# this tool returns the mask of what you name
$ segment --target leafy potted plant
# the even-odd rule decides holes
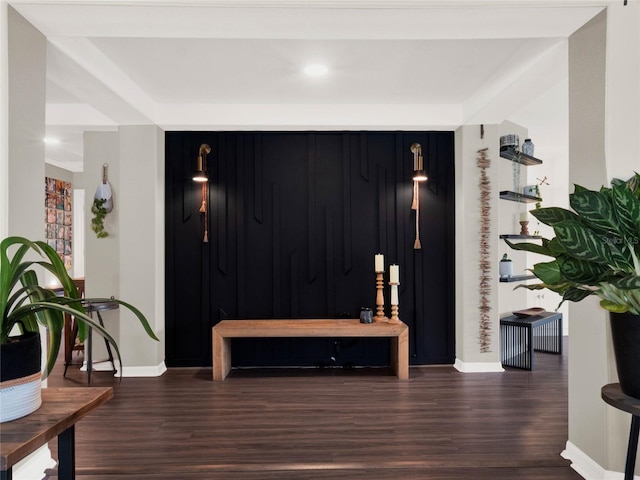
[[[83,305],[93,302],[116,302],[133,312],[151,338],[158,340],[144,315],[135,307],[121,300],[99,298],[81,299],[76,287],[55,250],[43,241],[33,241],[20,237],[9,237],[0,242],[0,356],[2,360],[0,367],[0,421],[8,421],[31,413],[40,407],[41,370],[39,325],[45,326],[48,333],[48,352],[46,365],[42,374],[46,377],[51,371],[57,358],[64,328],[64,314],[68,313],[78,318],[79,336],[81,341],[85,340],[88,326],[100,334],[113,346],[121,370],[122,362],[116,341],[102,326],[87,315]],[[51,290],[40,285],[35,270],[36,265],[47,270],[57,278],[64,290],[64,295],[59,296]],[[30,250],[40,257],[36,260],[28,260],[24,257]],[[17,328],[21,334],[12,336]]]
[[[622,389],[626,394],[640,398],[640,334],[640,175],[636,174],[629,181],[614,180],[611,187],[603,187],[596,192],[576,185],[574,193],[570,195],[570,205],[573,211],[557,207],[533,209],[530,213],[541,222],[554,228],[555,238],[543,239],[542,244],[506,242],[514,249],[537,253],[552,257],[553,261],[536,263],[531,271],[542,283],[521,286],[533,290],[547,288],[562,295],[562,301],[579,301],[591,295],[599,296],[602,307],[610,312],[610,321],[618,374]]]

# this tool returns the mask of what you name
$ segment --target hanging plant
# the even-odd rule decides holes
[[[107,200],[103,198],[95,198],[92,206],[91,210],[94,215],[91,221],[91,228],[96,234],[97,238],[104,238],[108,236],[108,233],[105,229],[104,224],[104,220],[107,214],[107,210],[104,206]]]

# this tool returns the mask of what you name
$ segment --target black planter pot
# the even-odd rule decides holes
[[[0,345],[0,357],[2,360],[0,363],[0,382],[4,382],[15,379],[29,376],[41,371],[41,346],[39,333],[35,332],[28,332],[22,335],[14,337],[10,337],[10,343]]]
[[[640,399],[640,315],[625,313],[610,313],[610,321],[613,344],[617,370],[620,384],[623,392],[628,395]]]

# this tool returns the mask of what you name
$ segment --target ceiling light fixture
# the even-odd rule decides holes
[[[328,66],[321,64],[310,64],[304,67],[304,71],[306,75],[313,77],[318,77],[326,75],[328,72]]]

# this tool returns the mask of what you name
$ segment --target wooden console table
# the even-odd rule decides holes
[[[624,480],[633,480],[634,474],[638,444],[638,438],[640,431],[640,399],[629,396],[623,393],[618,382],[617,384],[609,384],[602,387],[601,392],[602,399],[611,406],[631,414],[632,418],[626,459]]]
[[[293,337],[391,337],[391,366],[399,379],[409,379],[408,328],[405,323],[395,324],[379,322],[368,324],[360,323],[359,319],[272,319],[268,320],[223,320],[212,328],[213,358],[213,381],[224,381],[231,368],[231,338]]]
[[[3,423],[0,429],[0,480],[12,480],[12,467],[18,462],[57,436],[58,440],[58,480],[75,480],[75,424],[93,410],[106,402],[113,397],[113,391],[111,387],[90,387],[86,388],[46,388],[42,390],[42,406],[36,411],[31,414],[16,420]]]

